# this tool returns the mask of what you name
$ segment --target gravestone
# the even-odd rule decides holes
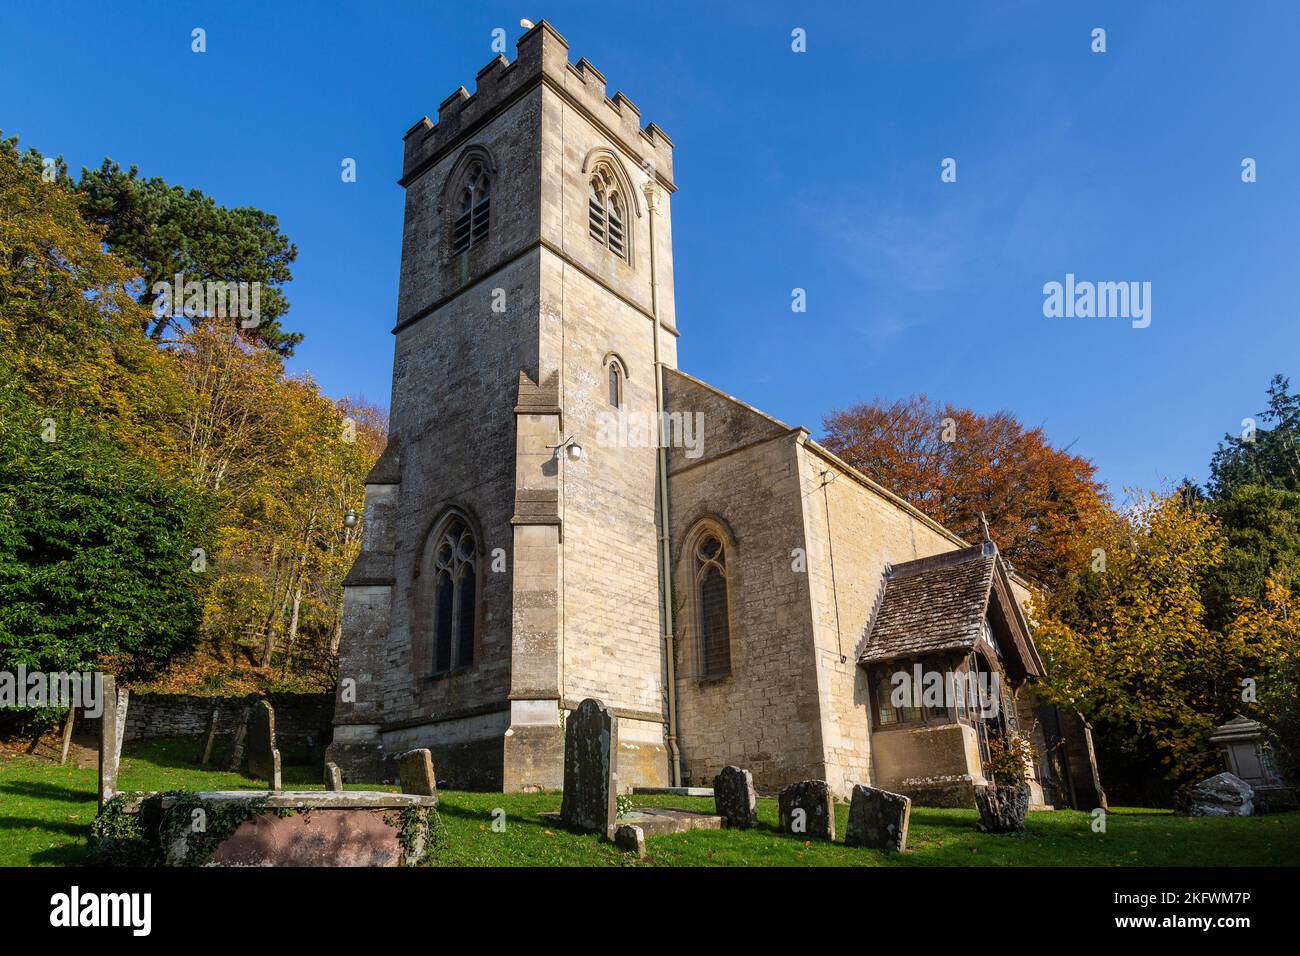
[[[1232,773],[1223,772],[1200,782],[1187,789],[1185,797],[1188,815],[1214,817],[1241,817],[1254,815],[1254,790],[1250,785]]]
[[[326,791],[342,791],[343,789],[341,770],[334,762],[327,762],[325,765],[324,782]]]
[[[99,804],[101,808],[116,792],[118,775],[129,700],[129,689],[119,688],[113,675],[102,675],[102,711],[100,723],[99,770]]]
[[[66,714],[63,731],[60,760],[59,762],[61,766],[66,764],[71,743],[75,717],[75,707],[70,706]]]
[[[281,759],[276,745],[274,709],[267,700],[259,700],[252,706],[248,726],[247,751],[247,767],[250,774],[268,782],[268,789],[275,791],[281,790]]]
[[[846,845],[901,852],[905,851],[910,816],[911,798],[884,790],[857,784],[852,791],[848,821],[844,841]]]
[[[990,784],[975,787],[974,794],[979,817],[976,829],[986,833],[1022,833],[1025,829],[1025,820],[1028,810],[1030,795],[1029,787],[1025,784],[1011,785],[999,785]]]
[[[835,837],[835,818],[832,796],[826,780],[806,780],[789,785],[780,792],[778,800],[779,806],[780,827],[783,832],[807,839],[817,839],[833,841]]]
[[[415,749],[399,755],[397,759],[400,784],[403,793],[425,796],[437,796],[436,783],[431,753],[428,749]]]
[[[638,859],[644,859],[646,855],[644,832],[640,826],[630,825],[620,825],[615,829],[614,842],[618,848],[635,854]]]
[[[757,826],[756,797],[751,772],[734,766],[727,766],[714,779],[713,789],[717,814],[723,818],[723,825],[728,828],[747,829]]]
[[[251,708],[246,706],[241,710],[234,736],[228,766],[231,771],[238,771],[244,766],[244,756],[247,733]]]
[[[214,707],[211,716],[209,729],[201,759],[201,765],[207,766],[210,761],[218,729],[219,709]]]
[[[582,701],[566,720],[564,763],[564,777],[561,819],[565,826],[584,832],[595,832],[610,836],[616,823],[617,811],[617,786],[616,763],[618,748],[617,718],[601,700],[589,698]]]

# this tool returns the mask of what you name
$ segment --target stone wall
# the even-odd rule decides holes
[[[131,693],[124,735],[124,740],[145,740],[168,737],[198,737],[208,734],[213,710],[218,710],[218,735],[225,737],[234,734],[244,707],[262,698],[258,695],[243,697],[211,697],[149,693]],[[281,746],[312,747],[331,743],[334,695],[325,694],[266,694],[275,710],[277,743]],[[79,715],[76,727],[77,734],[98,735],[99,719],[83,720]]]
[[[676,621],[676,666],[680,744],[685,783],[707,786],[724,766],[735,765],[751,770],[756,788],[773,792],[797,780],[821,777],[824,768],[806,574],[792,567],[792,551],[805,545],[794,433],[781,424],[679,372],[669,376],[669,406],[672,411],[703,412],[705,424],[704,456],[692,462],[681,449],[672,449],[670,469]],[[701,519],[715,523],[725,538],[730,615],[730,674],[707,680],[700,672],[694,609],[692,533]]]
[[[862,478],[815,443],[804,438],[799,455],[801,494],[808,527],[808,570],[816,627],[816,655],[821,719],[827,765],[825,778],[838,796],[845,797],[855,783],[869,782],[879,787],[877,770],[872,767],[867,674],[855,663],[883,586],[886,563],[894,564],[962,547],[962,542]]]
[[[983,783],[975,728],[959,723],[938,725],[877,731],[871,739],[874,774],[871,785],[909,796],[919,805],[974,806],[974,785]]]

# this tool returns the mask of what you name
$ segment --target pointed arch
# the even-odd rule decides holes
[[[436,676],[473,666],[481,612],[483,539],[477,523],[467,510],[455,505],[445,508],[430,526],[422,543],[419,560],[414,570],[415,632],[413,660],[418,671],[426,676]]]
[[[466,253],[485,242],[490,234],[493,217],[492,191],[497,179],[497,166],[491,153],[482,145],[474,144],[463,149],[452,167],[444,184],[442,206],[444,223],[445,249],[448,257],[455,257]]]
[[[696,675],[699,680],[714,680],[729,676],[732,668],[731,650],[735,541],[725,523],[712,517],[702,517],[693,524],[684,539],[684,558],[687,563],[689,594],[689,619],[694,648]]]
[[[640,219],[644,214],[640,196],[618,155],[612,150],[606,147],[595,147],[587,153],[582,166],[584,177],[589,179],[599,165],[607,166],[612,176],[616,179],[628,198],[631,211]]]
[[[602,365],[606,374],[608,391],[607,398],[608,404],[616,408],[623,408],[625,404],[625,390],[629,375],[627,364],[616,352],[611,351],[606,353]]]
[[[591,239],[630,265],[633,261],[634,228],[633,215],[640,216],[640,201],[621,161],[610,150],[600,147],[589,152],[583,167],[587,185],[589,235]]]

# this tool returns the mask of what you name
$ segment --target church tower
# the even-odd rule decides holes
[[[425,117],[406,134],[402,183],[406,196],[388,449],[367,479],[362,554],[347,579],[332,759],[355,781],[393,775],[383,760],[415,746],[432,749],[439,779],[459,788],[550,789],[562,786],[564,714],[587,696],[602,698],[619,717],[621,785],[666,785],[671,772],[665,645],[658,562],[655,360],[674,369],[676,348],[671,245],[672,143],[654,123],[642,128],[638,108],[620,92],[608,98],[604,78],[585,58],[571,65],[565,39],[543,20],[519,39],[514,63],[498,56],[478,73],[473,95],[460,87],[440,105],[436,124]]]

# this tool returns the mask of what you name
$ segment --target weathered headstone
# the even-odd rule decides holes
[[[1028,809],[1030,794],[1028,785],[997,785],[990,784],[975,787],[974,795],[979,816],[977,827],[983,833],[1022,833],[1025,829],[1025,820]]]
[[[60,761],[60,765],[65,765],[70,748],[75,718],[75,707],[70,706],[65,717],[62,740]]]
[[[210,761],[215,741],[217,735],[219,716],[219,708],[214,708],[211,715],[209,729],[201,759],[201,765],[207,765]]]
[[[563,793],[560,819],[568,827],[585,832],[596,832],[610,836],[617,817],[617,788],[616,763],[618,748],[617,718],[601,700],[589,698],[582,701],[566,720]]]
[[[727,766],[716,777],[713,784],[716,812],[723,818],[724,827],[739,829],[748,829],[757,826],[756,797],[751,772],[734,766]]]
[[[1200,782],[1187,789],[1186,794],[1187,812],[1193,816],[1220,817],[1241,817],[1254,815],[1254,790],[1250,785],[1232,773],[1223,772]]]
[[[425,796],[437,796],[436,782],[431,753],[428,749],[415,749],[399,755],[397,759],[400,784],[403,793]]]
[[[614,843],[620,849],[630,852],[635,853],[638,859],[644,859],[646,855],[644,832],[640,826],[630,825],[618,825],[614,834]]]
[[[910,816],[911,798],[884,790],[857,784],[852,791],[848,820],[844,841],[845,845],[901,852],[905,851]]]
[[[324,776],[325,788],[328,791],[342,791],[343,789],[341,769],[333,762],[326,762]]]
[[[100,727],[99,768],[99,806],[103,806],[116,793],[122,746],[129,701],[129,689],[117,687],[115,678],[111,675],[103,675],[103,697]]]
[[[244,756],[251,706],[245,706],[240,713],[233,740],[228,766],[231,771],[238,771],[244,766]]]
[[[281,791],[281,759],[276,744],[274,709],[267,700],[259,700],[253,706],[250,713],[247,746],[247,766],[251,775],[268,782],[269,790]]]
[[[781,831],[807,839],[819,839],[833,841],[835,837],[835,818],[832,795],[825,780],[806,780],[789,785],[781,791],[778,800]]]

